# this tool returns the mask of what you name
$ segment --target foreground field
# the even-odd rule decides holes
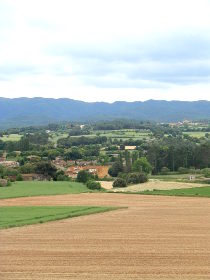
[[[11,198],[20,197],[31,196],[48,195],[69,194],[79,193],[91,191],[87,189],[87,188],[84,184],[73,182],[65,182],[43,181],[32,181],[30,182],[24,181],[20,182],[16,182],[12,184],[12,186],[1,188],[0,189],[0,199]]]
[[[31,280],[79,279],[84,280],[124,280],[137,279],[152,280],[156,279],[167,280],[205,280],[210,279],[210,206],[209,199],[205,198],[173,197],[133,195],[106,193],[83,194],[35,197],[28,197],[4,200],[0,201],[0,205],[79,205],[128,206],[128,208],[100,214],[81,217],[25,227],[0,230],[0,280],[20,280],[24,279]]]
[[[56,220],[75,217],[97,213],[109,211],[115,208],[107,207],[75,206],[35,206],[6,206],[4,207],[0,207],[0,229],[5,228],[21,226],[46,222]]]

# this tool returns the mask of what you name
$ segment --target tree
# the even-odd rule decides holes
[[[113,177],[117,177],[120,172],[123,172],[123,167],[122,163],[119,162],[119,161],[115,161],[117,162],[114,162],[112,166],[110,167],[108,171],[109,175]]]
[[[51,164],[50,162],[46,161],[40,161],[42,162],[38,162],[35,167],[35,172],[39,174],[42,174],[49,177],[55,178],[56,172],[57,171],[56,167]]]
[[[125,180],[121,178],[117,178],[113,183],[113,187],[116,188],[126,187],[127,185],[126,181]]]
[[[101,188],[101,184],[100,183],[93,180],[91,180],[87,181],[87,185],[86,183],[88,189],[95,190],[100,190]]]
[[[83,170],[82,170],[78,172],[77,179],[78,182],[85,183],[89,180],[91,176],[90,175],[87,171]]]
[[[131,170],[131,161],[130,152],[126,150],[125,153],[126,168],[126,172],[130,172]]]
[[[134,162],[133,167],[133,171],[138,172],[143,172],[147,174],[148,174],[152,171],[152,167],[148,161],[146,157],[142,157],[138,159]]]

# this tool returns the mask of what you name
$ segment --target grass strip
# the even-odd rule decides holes
[[[0,208],[0,229],[4,229],[6,228],[23,226],[32,224],[43,223],[50,221],[53,221],[63,219],[76,217],[86,215],[105,212],[113,210],[119,209],[119,207],[108,207],[86,206],[4,206]]]

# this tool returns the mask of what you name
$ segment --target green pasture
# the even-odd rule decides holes
[[[59,139],[67,138],[69,134],[68,133],[60,132],[54,132],[50,133],[50,138],[49,138],[51,142],[55,143],[56,144]]]
[[[96,213],[104,212],[116,209],[118,208],[113,207],[104,207],[82,206],[12,206],[0,207],[0,229],[27,225],[34,224],[63,219],[81,216],[84,215],[88,215]]]
[[[0,140],[5,141],[3,142],[10,141],[16,142],[19,141],[21,139],[22,135],[16,134],[11,134],[9,135],[3,135],[3,137],[0,137]]]
[[[151,195],[157,195],[174,196],[181,196],[198,197],[210,197],[210,187],[206,186],[205,187],[201,187],[182,189],[164,190],[143,191],[141,192],[140,193],[140,194]]]
[[[29,182],[25,181],[21,181],[19,182],[15,182],[11,184],[13,185],[6,187],[0,187],[0,199],[10,198],[21,197],[35,196],[48,195],[71,194],[73,194],[86,192],[90,192],[90,190],[83,184],[75,182],[57,181],[31,181]]]
[[[206,132],[199,132],[196,131],[192,132],[183,132],[183,134],[186,134],[192,137],[196,138],[200,138],[205,136]]]

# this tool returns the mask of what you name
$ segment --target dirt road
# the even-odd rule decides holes
[[[131,280],[135,279],[154,280],[158,279],[171,280],[199,280],[210,279],[210,199],[204,198],[193,198],[149,196],[101,193],[103,194],[87,194],[24,198],[1,200],[0,205],[99,205],[128,206],[128,208],[115,211],[42,224],[4,230],[0,230],[0,280],[12,279],[49,280],[67,279],[83,280]]]

